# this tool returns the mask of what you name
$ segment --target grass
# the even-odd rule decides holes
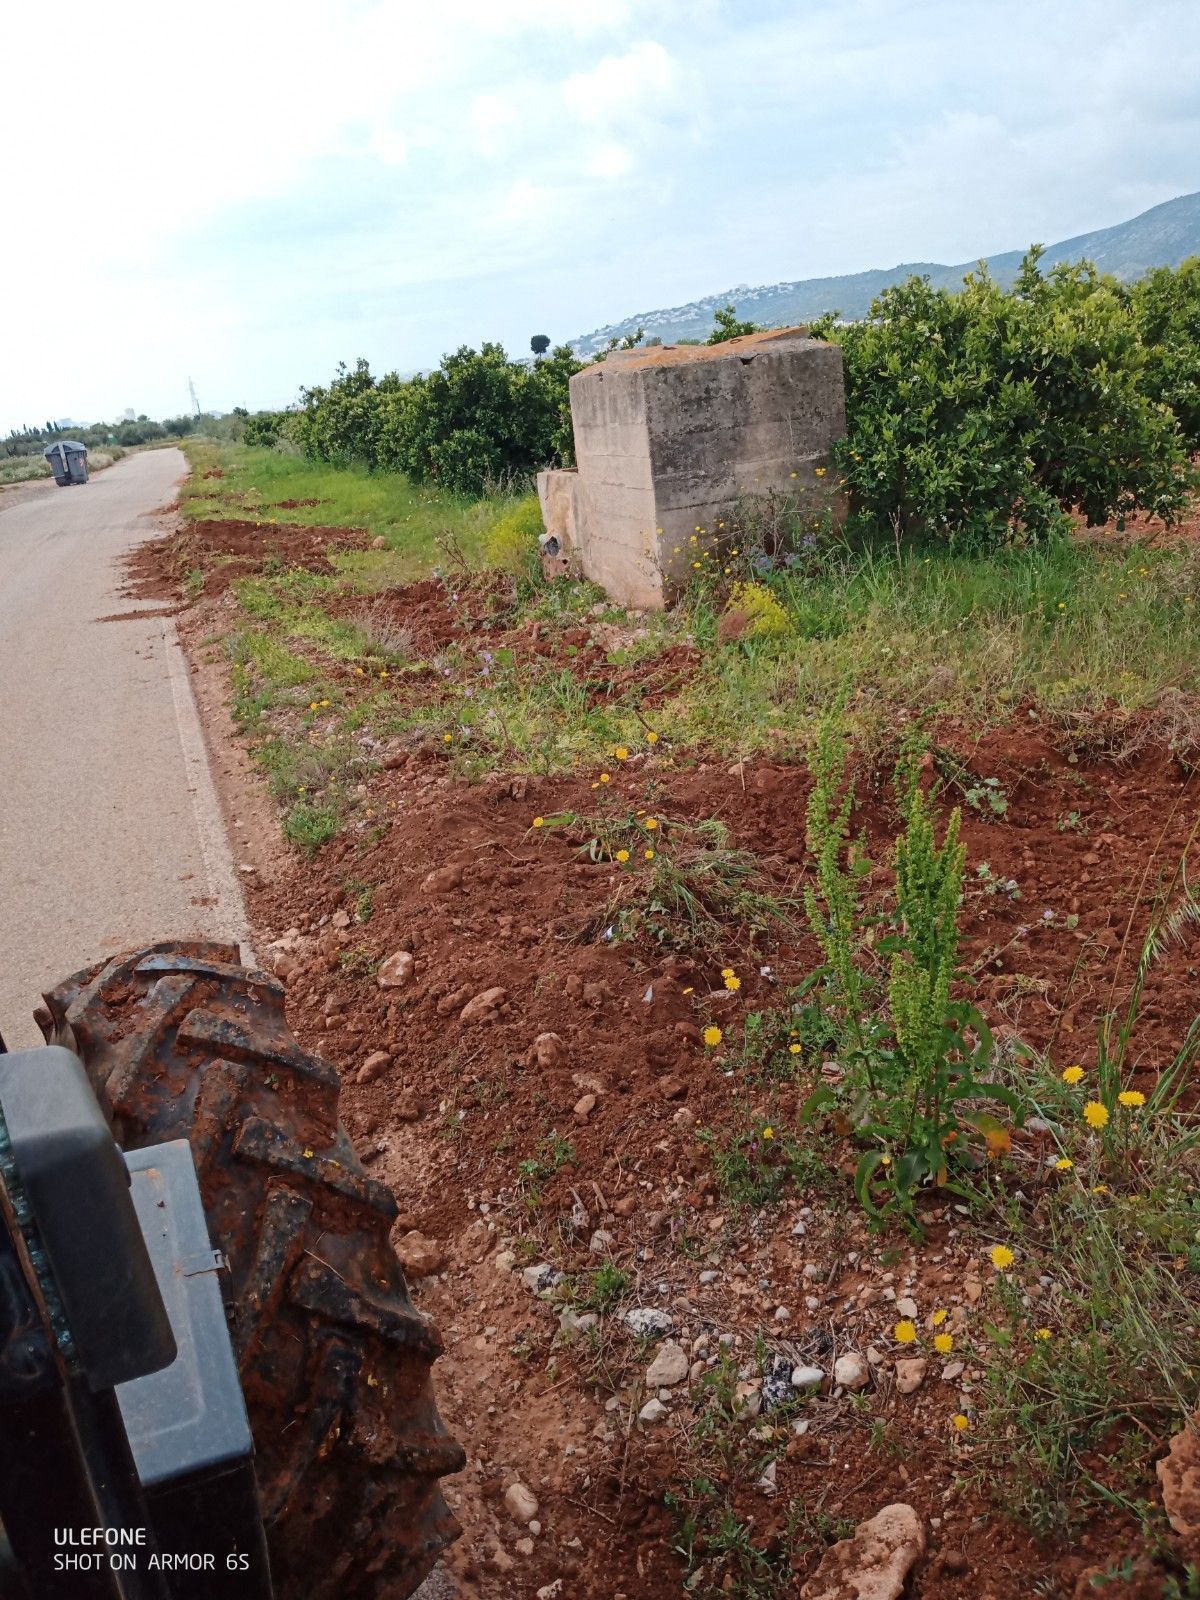
[[[193,471],[180,495],[184,516],[196,519],[229,517],[313,526],[359,527],[386,541],[384,550],[343,554],[337,562],[347,581],[368,590],[426,575],[439,558],[439,541],[454,541],[469,561],[481,559],[488,531],[508,502],[476,502],[429,487],[418,488],[399,475],[372,473],[360,467],[334,468],[275,451],[190,439],[183,445]],[[282,509],[282,500],[316,500],[317,504]]]
[[[474,502],[363,469],[325,467],[279,452],[188,440],[193,475],[183,491],[186,515],[365,527],[384,547],[335,555],[335,576],[272,571],[234,586],[249,627],[234,636],[240,710],[257,726],[285,717],[278,737],[313,741],[292,715],[306,692],[333,701],[324,742],[355,757],[358,736],[444,744],[458,775],[470,781],[498,768],[555,774],[661,737],[672,748],[728,758],[762,752],[793,758],[811,748],[823,708],[838,700],[868,762],[886,766],[911,724],[953,714],[978,727],[1031,713],[1065,748],[1085,754],[1122,753],[1155,731],[1185,760],[1200,759],[1200,629],[1196,628],[1200,551],[1069,540],[978,557],[936,550],[856,549],[827,534],[787,561],[763,557],[764,540],[743,528],[738,556],[708,552],[685,600],[672,614],[632,619],[586,582],[541,583],[522,560],[518,540],[533,541],[529,500]],[[546,639],[582,627],[607,629],[604,668],[581,670],[571,661],[574,645],[546,655],[501,647],[484,659],[474,645],[451,646],[439,654],[440,691],[415,701],[404,694],[404,673],[427,671],[406,628],[389,615],[377,592],[440,570],[450,593],[485,561],[499,539],[512,588],[509,600],[489,589],[493,613],[514,636],[534,625]],[[770,603],[773,632],[722,640],[722,606],[734,584],[748,585]],[[655,872],[666,921],[705,922],[705,884],[683,881],[664,863]],[[682,644],[699,653],[667,700],[649,702],[638,668]],[[972,774],[948,772],[967,806],[1001,818],[1007,797]],[[373,678],[372,695],[341,704],[332,686],[345,665]],[[330,600],[351,593],[363,596],[359,606],[332,616]],[[317,505],[281,509],[281,500],[317,500]]]

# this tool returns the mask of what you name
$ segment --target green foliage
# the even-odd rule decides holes
[[[437,370],[402,382],[394,372],[376,380],[361,357],[351,370],[342,363],[330,385],[302,390],[302,409],[289,420],[288,431],[310,458],[338,464],[360,462],[372,469],[405,473],[414,483],[434,483],[458,493],[479,495],[489,488],[527,478],[541,468],[570,461],[572,449],[567,382],[581,365],[566,345],[531,363],[510,360],[500,344],[484,343],[478,351],[465,346],[445,358]]]
[[[740,613],[747,621],[742,637],[783,639],[793,632],[792,620],[787,611],[770,588],[758,582],[738,582],[732,587],[726,609],[729,614]]]
[[[760,326],[752,321],[738,319],[735,304],[731,301],[714,312],[714,328],[704,343],[714,345],[757,332]]]
[[[897,839],[895,849],[896,903],[905,937],[891,957],[888,997],[896,1039],[905,1056],[908,1071],[927,1079],[935,1072],[956,966],[958,943],[957,918],[967,851],[958,841],[962,814],[955,808],[950,817],[942,846],[936,845],[933,819],[926,797],[914,785],[909,803],[906,832]]]
[[[585,1308],[601,1313],[609,1312],[616,1306],[628,1291],[632,1281],[630,1274],[609,1261],[605,1261],[591,1276],[591,1280],[579,1301]]]
[[[853,782],[845,782],[847,747],[843,723],[844,699],[842,695],[822,718],[808,762],[813,782],[806,810],[806,843],[816,865],[816,884],[805,884],[804,897],[808,921],[825,957],[830,992],[843,1021],[847,1037],[861,1059],[864,1055],[863,1011],[870,984],[859,957],[864,928],[860,906],[861,885],[872,869],[862,840],[850,841],[850,821],[855,799]]]
[[[541,576],[539,540],[545,528],[537,495],[528,495],[516,500],[500,515],[486,536],[486,558],[489,565],[518,578],[536,582]]]
[[[298,801],[289,810],[284,820],[283,829],[285,836],[289,841],[311,854],[337,834],[339,825],[339,817],[336,808],[330,804],[320,804]]]
[[[980,268],[955,295],[917,277],[883,291],[866,321],[838,329],[826,318],[819,330],[844,348],[849,435],[835,450],[861,523],[875,536],[990,547],[1015,539],[1044,537],[1063,527],[1065,511],[1078,506],[1093,524],[1140,509],[1172,518],[1185,502],[1188,480],[1183,437],[1172,413],[1147,392],[1145,354],[1125,289],[1087,264],[1061,265],[1042,275],[1037,248],[1028,254],[1012,290],[1004,291]]]
[[[1148,395],[1171,408],[1190,449],[1200,449],[1200,257],[1192,257],[1175,269],[1160,268],[1148,273],[1133,286],[1131,293],[1133,311],[1146,356],[1143,385]]]
[[[243,443],[251,447],[273,448],[284,434],[288,423],[294,413],[287,411],[264,411],[249,415],[244,419],[243,434]]]

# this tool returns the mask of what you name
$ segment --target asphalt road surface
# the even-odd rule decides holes
[[[82,486],[45,486],[11,504],[0,494],[0,1034],[11,1049],[43,1042],[30,1014],[44,989],[91,962],[132,945],[165,938],[220,937],[247,944],[244,909],[193,699],[190,678],[172,618],[141,614],[156,607],[120,595],[122,554],[163,531],[153,513],[171,502],[187,464],[178,449],[163,449],[131,455]]]

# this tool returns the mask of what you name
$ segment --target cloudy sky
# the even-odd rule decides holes
[[[157,417],[187,409],[189,374],[206,408],[277,406],[361,353],[379,370],[426,367],[455,346],[494,337],[523,352],[533,331],[561,340],[632,313],[746,283],[838,273],[917,259],[954,261],[1103,227],[1200,185],[1200,4],[1195,0],[650,0],[216,0],[188,9],[150,0],[62,1],[52,9],[8,7],[0,27],[0,146],[8,152],[0,274],[0,428],[66,415],[88,422],[132,406]]]

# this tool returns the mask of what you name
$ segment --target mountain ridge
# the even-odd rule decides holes
[[[957,289],[964,275],[978,266],[978,260],[953,265],[931,262],[916,262],[851,274],[752,286],[744,284],[680,305],[639,313],[568,341],[580,356],[599,354],[613,338],[620,339],[643,327],[647,336],[670,342],[708,337],[716,310],[732,301],[739,316],[771,327],[808,322],[831,310],[852,321],[866,315],[872,300],[886,287],[914,274],[927,275],[935,286]],[[1165,201],[1124,222],[1069,238],[1047,247],[1042,262],[1046,266],[1087,257],[1103,271],[1129,281],[1158,266],[1175,266],[1192,255],[1200,254],[1200,191]],[[1026,251],[1012,250],[985,258],[992,275],[1006,285],[1012,282]]]

